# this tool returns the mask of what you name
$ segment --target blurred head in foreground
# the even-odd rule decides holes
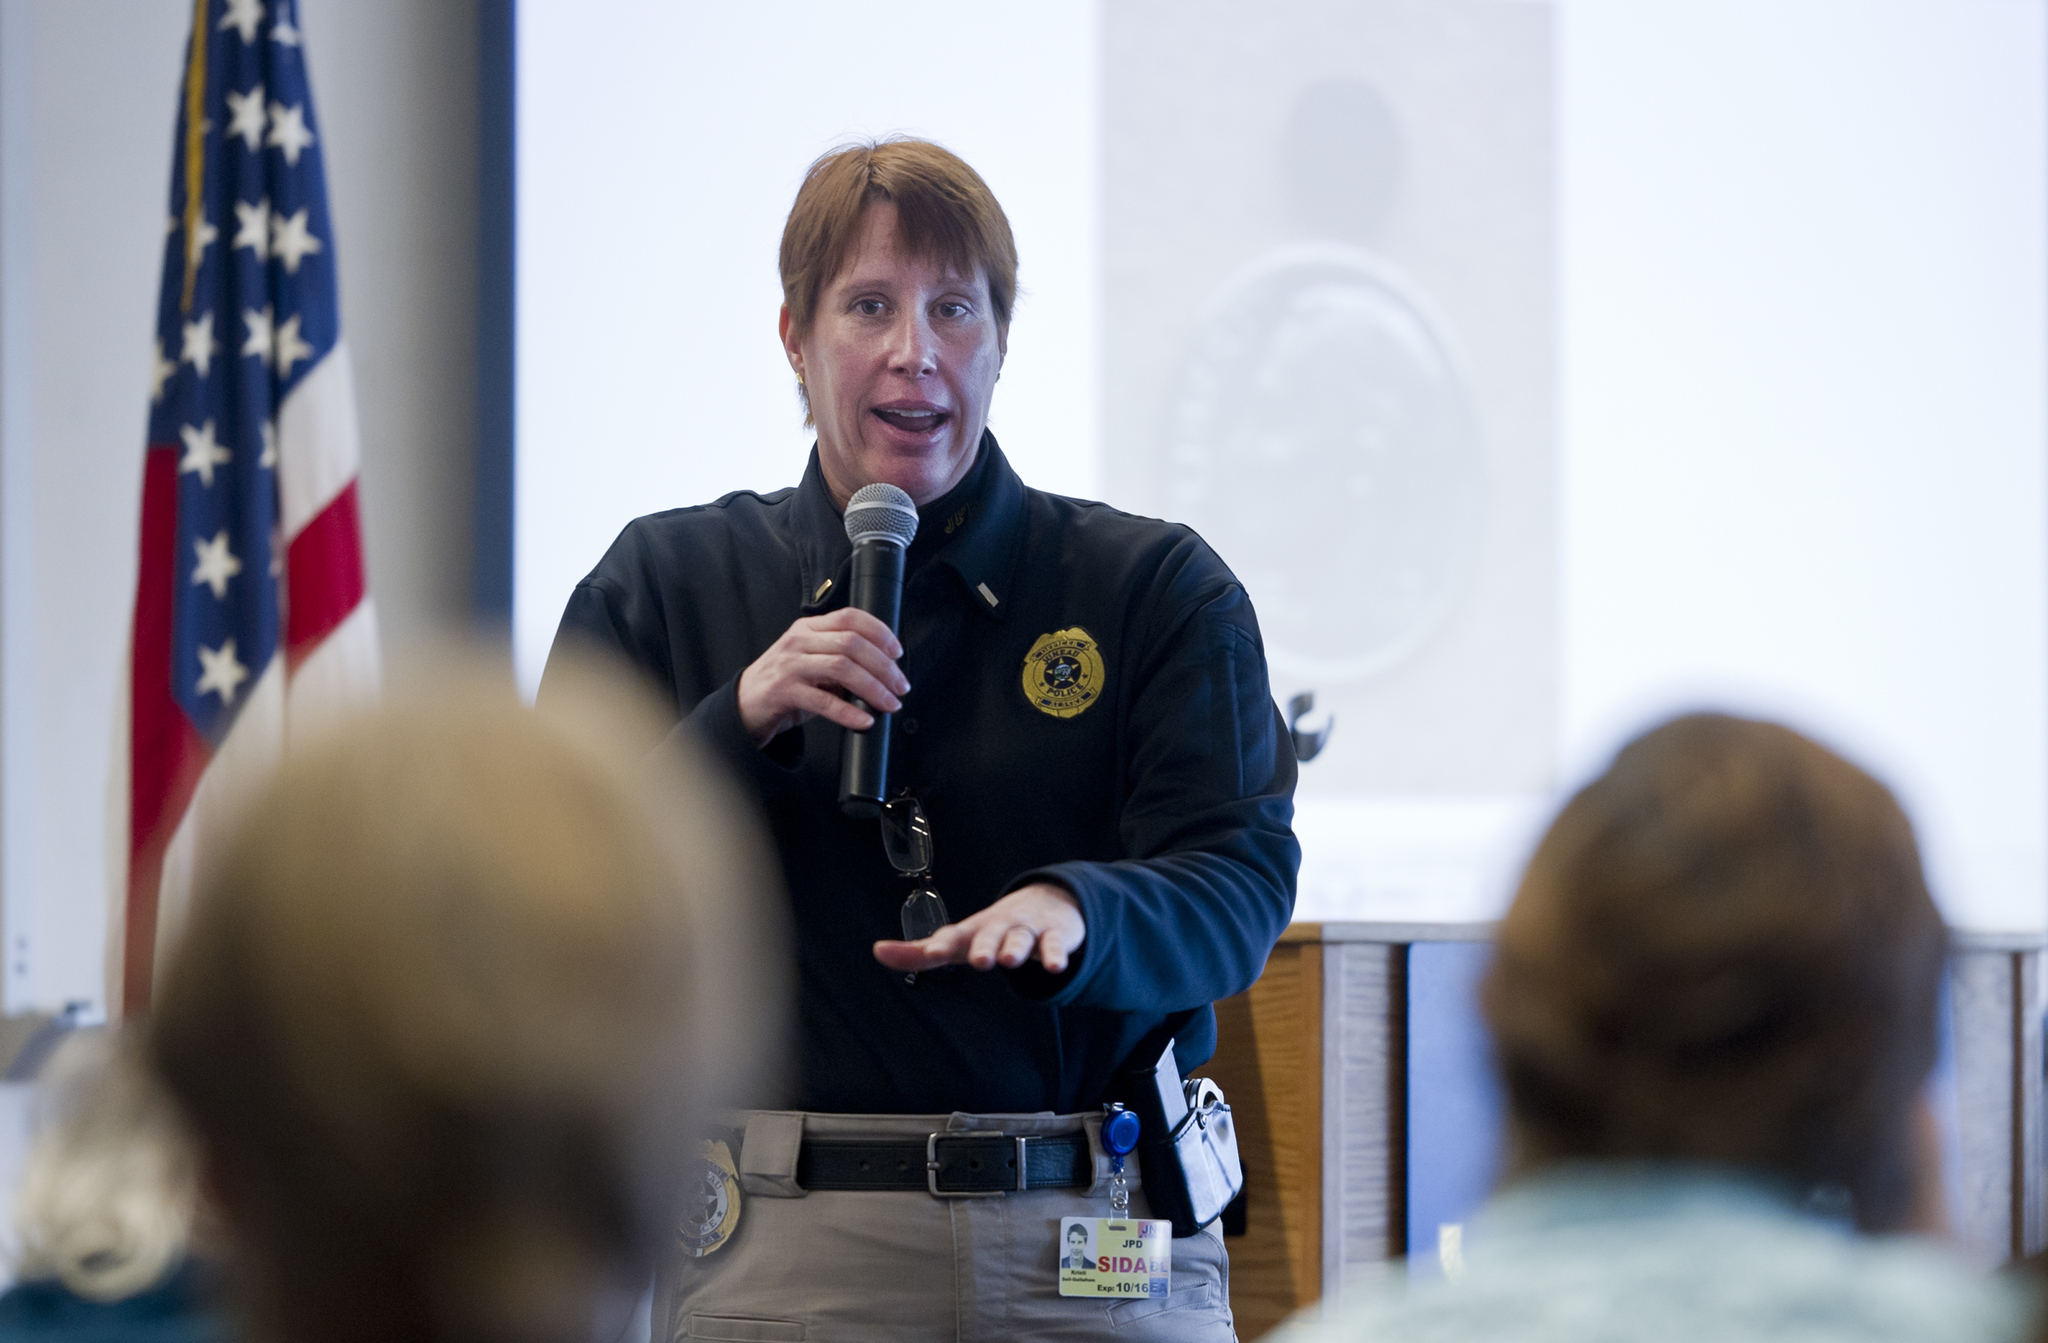
[[[182,1122],[141,1059],[134,1038],[108,1030],[72,1033],[51,1058],[38,1080],[35,1135],[24,1165],[15,1214],[21,1238],[17,1275],[24,1280],[54,1279],[79,1297],[106,1303],[126,1298],[158,1284],[178,1265],[186,1250],[195,1203],[196,1166]]]
[[[1935,1057],[1937,999],[1946,950],[1945,930],[1928,894],[1910,825],[1892,795],[1872,777],[1802,735],[1773,724],[1705,713],[1673,720],[1635,740],[1564,808],[1533,857],[1503,928],[1483,998],[1509,1100],[1517,1166],[1524,1170],[1571,1158],[1673,1160],[1749,1168],[1816,1190],[1846,1191],[1863,1228],[1897,1228],[1915,1215],[1918,1094]]]
[[[398,703],[295,753],[207,875],[154,1005],[154,1062],[194,1124],[259,1336],[316,1339],[586,1339],[600,1294],[640,1283],[673,1227],[700,1120],[749,1084],[753,1064],[778,1049],[783,977],[780,949],[758,920],[778,904],[755,830],[701,766],[672,744],[648,756],[653,729],[618,707],[634,694],[617,683],[592,684],[539,719],[501,685],[474,677],[431,698]]]

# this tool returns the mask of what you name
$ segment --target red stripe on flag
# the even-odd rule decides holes
[[[177,447],[153,444],[146,455],[131,675],[130,844],[124,939],[123,1013],[138,1014],[148,1006],[152,985],[160,882],[164,852],[186,810],[211,751],[172,695],[173,631],[177,574]]]
[[[287,561],[288,593],[287,638],[288,667],[293,671],[361,602],[365,592],[357,485],[353,480],[289,542]]]

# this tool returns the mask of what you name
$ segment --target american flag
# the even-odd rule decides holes
[[[148,420],[131,667],[127,878],[110,914],[109,1016],[146,1009],[155,968],[186,914],[195,858],[282,757],[288,738],[331,710],[375,693],[379,661],[373,610],[365,592],[357,493],[359,450],[350,353],[342,337],[319,121],[314,112],[295,0],[196,0],[179,105]]]

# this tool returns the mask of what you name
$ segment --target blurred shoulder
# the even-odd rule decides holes
[[[2007,1280],[1990,1278],[1933,1244],[1905,1238],[1866,1238],[1789,1219],[1775,1228],[1752,1224],[1739,1244],[1709,1225],[1627,1238],[1554,1227],[1550,1245],[1501,1256],[1474,1257],[1459,1282],[1409,1285],[1400,1271],[1360,1280],[1333,1310],[1306,1312],[1269,1337],[1277,1343],[1349,1343],[1397,1338],[1407,1343],[1484,1339],[1492,1343],[1547,1343],[1610,1338],[1801,1340],[1806,1343],[2016,1343],[2031,1337],[2038,1304],[2034,1295]]]

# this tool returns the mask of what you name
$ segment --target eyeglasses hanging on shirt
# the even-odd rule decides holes
[[[928,881],[933,858],[933,843],[930,824],[916,798],[907,791],[882,805],[879,822],[885,855],[896,872],[915,883],[900,909],[900,923],[904,941],[918,941],[927,938],[951,921],[945,903]],[[906,973],[905,983],[915,984],[917,971]]]

